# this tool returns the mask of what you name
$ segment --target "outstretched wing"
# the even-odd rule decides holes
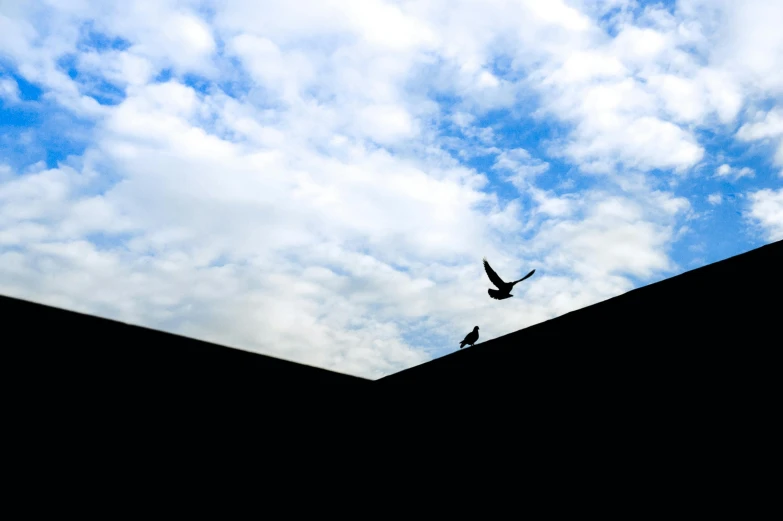
[[[534,274],[536,270],[534,269],[522,278],[514,282],[514,284],[523,281],[528,278]]]
[[[494,285],[500,289],[502,286],[506,284],[497,274],[491,267],[484,257],[483,263],[485,270],[490,280]]]

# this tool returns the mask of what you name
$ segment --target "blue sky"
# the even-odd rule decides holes
[[[137,1],[129,5],[63,0],[54,6],[34,1],[0,6],[0,293],[139,324],[374,379],[452,351],[475,324],[487,340],[677,274],[783,238],[783,37],[775,22],[783,18],[783,4],[777,0],[583,1],[364,0],[271,2],[188,0]],[[507,301],[491,301],[481,259],[485,256],[509,280],[537,270]]]

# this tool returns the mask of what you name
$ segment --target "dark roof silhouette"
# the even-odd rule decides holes
[[[273,384],[278,387],[291,387],[313,383],[363,384],[370,380],[160,331],[8,297],[0,296],[0,312],[4,339],[10,339],[8,350],[21,357],[23,366],[48,386],[57,384],[63,390],[74,387],[92,386],[105,392],[109,389],[126,392],[178,388],[182,393],[199,389],[219,393],[231,390],[238,392]]]

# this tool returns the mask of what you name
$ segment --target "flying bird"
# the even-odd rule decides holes
[[[460,349],[465,345],[473,346],[478,339],[479,335],[479,326],[475,326],[472,332],[468,333],[464,339],[460,344]]]
[[[535,269],[530,272],[522,278],[511,283],[503,281],[491,267],[484,257],[483,264],[486,272],[490,280],[498,289],[488,289],[488,293],[491,298],[498,300],[507,299],[505,298],[514,297],[510,293],[514,285],[526,279],[535,273]]]

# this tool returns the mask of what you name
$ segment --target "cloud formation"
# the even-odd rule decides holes
[[[751,205],[749,215],[756,220],[765,230],[767,238],[770,242],[783,239],[783,188],[777,191],[766,189],[750,193],[749,197]]]

